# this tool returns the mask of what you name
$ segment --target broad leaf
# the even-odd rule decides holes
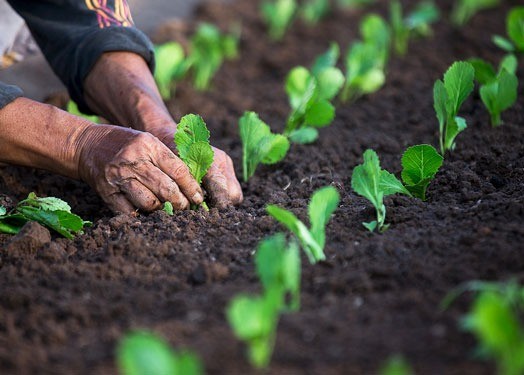
[[[402,157],[402,179],[408,190],[415,196],[423,200],[426,199],[425,195],[427,187],[434,177],[440,168],[443,162],[443,158],[431,145],[417,145],[409,148],[405,151]]]
[[[489,83],[496,79],[497,73],[493,65],[482,59],[478,58],[477,58],[467,60],[472,65],[475,70],[475,80],[482,85]]]
[[[518,51],[520,52],[524,52],[524,6],[519,6],[513,8],[510,12],[507,19],[507,31],[508,35]]]
[[[200,185],[203,178],[206,174],[210,166],[212,165],[214,157],[214,153],[211,147],[208,142],[199,141],[192,144],[189,148],[189,150],[185,156],[185,157],[181,159],[185,162],[189,169],[191,174]]]
[[[333,186],[329,186],[320,189],[315,192],[312,197],[308,208],[310,224],[311,224],[311,232],[312,236],[320,247],[324,249],[325,243],[325,228],[332,215],[338,206],[340,201],[340,196],[337,190]]]
[[[310,127],[305,127],[293,131],[289,133],[288,137],[291,142],[301,144],[308,144],[312,143],[318,139],[318,130],[314,128]]]
[[[501,113],[511,107],[517,100],[518,79],[514,74],[508,73],[504,68],[495,81],[481,87],[480,92],[481,99],[490,113],[491,117],[492,126],[498,126],[502,124]]]
[[[305,115],[305,125],[308,126],[319,127],[323,127],[329,125],[333,120],[335,116],[335,108],[329,101],[325,100],[320,100],[312,103],[307,109]]]
[[[180,158],[182,159],[186,158],[191,145],[196,142],[209,142],[210,134],[201,116],[192,114],[182,117],[179,123],[174,138]]]
[[[317,76],[325,70],[332,67],[335,67],[339,57],[340,53],[340,47],[336,42],[332,42],[329,49],[323,54],[317,57],[311,69],[312,75]]]
[[[448,97],[448,102],[447,109],[448,115],[456,116],[463,103],[473,90],[474,86],[475,69],[468,62],[455,62],[444,75],[444,84]]]
[[[382,193],[384,197],[390,195],[399,193],[411,196],[411,194],[404,186],[396,177],[396,176],[385,170],[381,170],[380,175],[380,181],[379,188]]]
[[[311,74],[305,67],[296,67],[290,71],[286,79],[286,84],[285,88],[288,95],[291,107],[296,110],[298,109],[310,100],[313,95],[316,88],[316,83],[313,76]]]
[[[171,96],[171,90],[172,82],[183,77],[189,67],[188,61],[186,61],[185,54],[182,45],[176,42],[169,42],[164,44],[155,46],[155,58],[156,64],[154,76],[163,99],[168,100]]]
[[[330,67],[325,69],[316,76],[318,88],[318,99],[331,100],[337,95],[344,84],[345,78],[343,74],[339,69],[334,67]]]

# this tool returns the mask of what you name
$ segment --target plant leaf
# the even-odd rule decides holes
[[[183,117],[178,124],[174,139],[181,159],[186,159],[191,145],[197,142],[209,142],[210,134],[201,116],[192,114],[190,114]]]
[[[315,192],[308,207],[309,217],[311,228],[310,232],[318,245],[323,249],[325,245],[325,228],[332,215],[338,206],[340,201],[340,196],[337,190],[333,186],[329,186],[320,189]]]
[[[517,50],[521,52],[524,51],[524,6],[519,6],[512,8],[507,18],[507,33]]]
[[[171,96],[171,85],[173,81],[181,79],[186,73],[189,66],[188,61],[186,61],[184,50],[181,44],[174,42],[169,42],[164,44],[155,46],[155,58],[156,64],[154,76],[163,99],[168,100]]]
[[[332,67],[335,67],[339,57],[340,53],[340,48],[337,42],[332,42],[328,50],[323,54],[317,57],[311,69],[312,75],[317,76],[325,70]]]
[[[394,194],[399,193],[411,196],[411,194],[404,186],[396,177],[396,176],[389,172],[385,170],[381,170],[380,175],[380,179],[379,188],[382,193],[384,197]]]
[[[214,157],[214,153],[209,143],[203,141],[199,141],[192,144],[189,148],[187,155],[181,159],[185,162],[189,169],[191,174],[200,185],[203,178],[206,174],[210,166],[212,165]]]
[[[318,99],[331,100],[337,95],[344,84],[345,80],[344,74],[338,68],[332,67],[328,67],[323,70],[317,75],[315,75],[317,79],[318,91]]]
[[[329,125],[333,120],[335,116],[335,108],[329,101],[325,100],[318,100],[309,105],[306,111],[305,116],[305,124],[309,126],[319,127],[323,127]]]
[[[401,163],[403,168],[401,176],[406,188],[415,196],[425,201],[425,194],[428,184],[431,182],[443,163],[443,158],[431,145],[417,145],[408,148],[403,154]]]
[[[480,90],[480,95],[483,102],[490,113],[492,118],[492,125],[497,126],[501,124],[500,114],[512,106],[517,101],[518,79],[514,74],[509,73],[503,68],[502,72],[498,76],[495,81],[481,87]]]
[[[477,58],[467,60],[472,65],[475,70],[475,80],[482,85],[486,84],[496,79],[497,73],[493,65],[482,59],[478,58]]]
[[[447,108],[448,116],[456,116],[463,103],[473,90],[474,88],[474,84],[475,70],[472,65],[467,62],[463,62],[459,61],[452,64],[452,65],[444,75],[444,84],[448,97],[448,103],[446,107]]]

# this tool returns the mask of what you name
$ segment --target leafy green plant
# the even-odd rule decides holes
[[[331,216],[338,206],[340,200],[340,196],[338,192],[334,187],[328,186],[315,191],[308,206],[308,214],[311,227],[309,228],[291,212],[274,205],[268,205],[266,208],[267,212],[296,236],[299,240],[303,249],[311,263],[315,263],[326,259],[324,252],[325,240],[325,228]]]
[[[505,70],[510,73],[515,75],[517,70],[518,65],[518,61],[515,55],[511,54],[507,54],[499,64],[498,70],[495,70],[495,67],[490,63],[482,59],[478,58],[474,58],[466,60],[471,64],[475,70],[475,80],[481,85],[486,85],[495,81],[502,71]]]
[[[453,150],[455,147],[455,140],[458,134],[467,128],[466,120],[458,115],[459,110],[474,88],[474,82],[475,70],[471,64],[467,62],[455,62],[447,71],[444,76],[444,81],[436,80],[434,87],[434,106],[439,124],[439,139],[441,152],[443,156],[447,150]]]
[[[453,9],[451,16],[452,22],[457,25],[461,26],[466,24],[474,15],[480,11],[488,9],[499,5],[500,1],[498,0],[457,0]]]
[[[520,53],[524,53],[524,6],[519,6],[512,8],[507,17],[506,25],[508,38],[506,38],[497,35],[493,37],[493,41],[497,46],[506,51],[513,53],[515,52]]]
[[[100,120],[98,116],[91,115],[86,115],[80,112],[76,103],[71,100],[67,103],[67,109],[66,107],[67,112],[71,114],[85,119],[94,123],[100,123]]]
[[[169,42],[164,44],[155,46],[155,60],[156,64],[154,76],[162,98],[166,100],[170,99],[175,87],[174,83],[182,79],[187,72],[190,65],[189,61],[186,57],[182,45],[176,42]]]
[[[243,151],[243,175],[244,181],[247,181],[254,173],[259,163],[266,164],[275,164],[284,158],[288,151],[289,147],[289,140],[283,135],[272,133],[270,127],[262,121],[256,113],[252,112],[245,112],[239,122],[240,136],[242,141]]]
[[[190,42],[190,54],[188,58],[188,63],[191,67],[195,86],[198,90],[208,90],[211,80],[226,59],[235,59],[238,55],[239,32],[223,35],[217,27],[211,24],[205,23],[201,23],[196,32],[192,37]]]
[[[286,311],[298,311],[300,306],[300,286],[301,264],[298,245],[293,241],[288,244],[284,234],[279,233],[266,239],[259,244],[255,257],[257,273],[266,293],[280,295],[281,297],[281,310]],[[287,300],[288,294],[290,298],[288,303]]]
[[[388,359],[388,361],[383,365],[379,371],[380,375],[413,375],[414,373],[411,367],[402,356],[396,355]]]
[[[117,347],[117,363],[119,370],[122,375],[164,375],[168,374],[173,375],[198,375],[203,374],[203,367],[197,356],[192,353],[185,351],[174,353],[169,344],[159,337],[149,332],[137,331],[128,334],[122,338]]]
[[[329,0],[308,0],[301,5],[300,11],[301,17],[308,23],[312,25],[317,23],[329,14],[331,8]]]
[[[183,162],[187,165],[191,174],[200,185],[203,178],[212,164],[214,159],[214,152],[209,142],[210,134],[202,117],[192,114],[183,117],[178,124],[174,139],[178,151],[178,155]],[[204,202],[203,207],[207,208]]]
[[[261,5],[261,9],[262,17],[268,27],[270,37],[274,40],[281,40],[292,23],[295,18],[299,8],[296,0],[264,0]]]
[[[440,14],[439,10],[432,1],[424,1],[418,4],[416,8],[404,18],[401,2],[397,0],[390,1],[390,20],[392,32],[394,49],[397,54],[401,56],[405,55],[408,49],[409,39],[414,35],[421,35],[425,36],[431,34],[431,23],[436,22],[439,18]]]
[[[401,161],[403,170],[401,174],[402,180],[407,190],[414,196],[423,200],[426,200],[426,191],[429,184],[434,178],[436,174],[442,165],[443,161],[443,157],[430,145],[417,145],[408,148],[404,153]]]
[[[311,72],[306,67],[297,67],[291,70],[286,79],[286,91],[292,111],[288,117],[285,132],[292,142],[305,144],[310,143],[318,138],[317,128],[328,126],[333,120],[335,116],[335,108],[331,102],[336,96],[344,84],[344,74],[335,66],[338,55],[338,45],[332,44],[327,52],[316,59]]]
[[[386,208],[382,200],[387,196],[397,193],[411,195],[410,193],[394,175],[385,170],[381,169],[379,158],[375,151],[369,149],[364,152],[363,158],[364,162],[353,169],[351,184],[353,190],[358,194],[366,198],[372,203],[376,210],[377,220],[370,222],[364,222],[363,224],[368,230],[372,232],[376,229],[381,233],[388,229],[389,225],[385,225],[386,213]]]
[[[26,199],[19,202],[12,211],[8,213],[5,207],[0,206],[0,233],[15,234],[21,230],[24,224],[30,221],[35,221],[55,231],[68,239],[73,239],[75,234],[81,234],[84,226],[91,226],[91,222],[82,220],[79,216],[71,213],[71,208],[68,203],[58,198],[52,197],[37,197],[35,193],[30,193]]]
[[[174,210],[173,206],[171,202],[165,202],[162,209],[167,215],[172,216],[174,215]]]

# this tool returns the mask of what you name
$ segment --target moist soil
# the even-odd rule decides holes
[[[260,166],[252,180],[242,184],[245,199],[241,206],[224,210],[178,212],[172,218],[161,212],[135,217],[113,215],[86,184],[31,169],[8,167],[0,169],[1,203],[10,207],[32,191],[45,196],[57,196],[71,203],[72,209],[95,224],[71,242],[32,225],[16,237],[0,235],[0,374],[115,374],[114,353],[119,338],[130,329],[151,329],[166,338],[176,348],[189,348],[199,353],[209,374],[255,374],[244,358],[244,346],[233,337],[223,311],[234,294],[260,292],[253,261],[254,248],[262,238],[283,229],[264,212],[267,203],[279,204],[306,220],[308,199],[316,188],[333,184],[342,194],[341,204],[327,227],[326,261],[313,266],[303,259],[301,312],[282,316],[269,374],[373,374],[391,354],[402,353],[419,374],[492,374],[495,367],[474,357],[475,339],[458,327],[472,300],[468,293],[443,312],[438,306],[449,291],[468,280],[504,280],[523,277],[524,205],[524,90],[521,84],[519,102],[504,114],[505,125],[493,129],[478,94],[467,100],[462,111],[470,127],[458,137],[456,150],[447,155],[443,166],[429,189],[427,202],[397,195],[386,199],[390,229],[383,234],[369,233],[360,223],[374,219],[374,208],[350,189],[351,174],[367,147],[377,150],[384,168],[399,175],[401,154],[409,145],[427,143],[437,146],[437,123],[432,105],[432,85],[455,60],[478,56],[497,63],[503,55],[491,42],[491,34],[504,34],[504,18],[514,1],[478,15],[466,26],[458,30],[447,22],[451,1],[439,1],[445,17],[434,29],[434,38],[414,41],[406,58],[392,58],[385,88],[350,105],[339,105],[333,126],[321,130],[320,139],[310,146],[293,145],[286,159],[273,167]],[[331,41],[338,41],[344,49],[358,36],[358,25],[365,11],[338,11],[314,28],[298,22],[280,44],[269,41],[257,11],[258,1],[236,1],[226,6],[212,2],[199,8],[195,21],[181,28],[179,21],[160,29],[156,42],[183,35],[199,21],[212,21],[224,28],[242,19],[241,57],[224,65],[209,92],[195,92],[188,83],[181,83],[169,107],[176,119],[187,113],[200,113],[207,121],[214,144],[230,154],[241,176],[241,148],[236,121],[245,110],[254,110],[276,130],[282,129],[289,109],[283,87],[284,76],[295,65],[310,65],[316,55],[326,50]],[[371,9],[386,16],[385,0]],[[520,77],[524,77],[521,60]]]

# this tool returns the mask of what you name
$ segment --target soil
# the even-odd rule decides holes
[[[200,355],[209,374],[255,374],[244,358],[244,346],[234,338],[223,313],[228,301],[239,292],[259,292],[252,254],[259,240],[282,229],[263,210],[267,203],[279,204],[306,220],[308,199],[315,189],[330,184],[340,189],[342,203],[327,228],[326,262],[312,266],[303,258],[302,303],[300,312],[281,317],[270,374],[373,374],[391,354],[402,353],[418,374],[492,374],[495,368],[473,356],[475,340],[458,326],[471,301],[471,295],[464,296],[444,312],[438,305],[450,290],[466,281],[522,279],[524,228],[524,85],[520,85],[519,102],[504,114],[505,125],[493,129],[477,94],[468,100],[462,109],[470,127],[458,137],[456,150],[447,155],[444,165],[429,189],[427,202],[402,196],[386,198],[390,229],[382,235],[369,233],[360,223],[372,220],[375,211],[368,202],[350,189],[351,172],[367,148],[377,150],[384,168],[399,175],[401,154],[409,145],[425,143],[437,144],[437,123],[432,105],[432,87],[453,61],[478,56],[497,63],[503,55],[491,42],[491,34],[504,34],[504,18],[514,1],[478,15],[466,26],[457,30],[447,22],[451,1],[438,1],[446,17],[434,27],[434,38],[412,42],[408,57],[392,59],[385,88],[350,105],[338,105],[335,124],[322,130],[319,141],[309,146],[293,145],[286,159],[273,167],[260,167],[250,182],[242,184],[245,200],[240,207],[221,210],[179,212],[172,218],[161,212],[135,217],[113,216],[86,184],[34,170],[14,167],[0,168],[1,204],[11,206],[32,191],[45,196],[57,196],[69,202],[75,211],[95,224],[72,241],[49,235],[36,225],[25,229],[26,240],[0,234],[0,374],[115,374],[114,351],[119,338],[130,329],[142,328],[158,332],[176,348],[190,348]],[[294,65],[308,65],[335,40],[345,47],[358,36],[358,24],[365,11],[338,11],[314,28],[297,22],[281,43],[269,42],[257,11],[258,1],[234,1],[227,6],[211,3],[200,7],[196,20],[215,22],[225,29],[234,21],[242,20],[241,58],[224,65],[210,92],[195,92],[189,84],[181,83],[169,107],[176,119],[189,112],[201,114],[207,121],[214,144],[231,154],[240,176],[241,150],[236,121],[245,110],[254,110],[277,131],[282,128],[289,110],[283,87],[284,76]],[[371,9],[386,15],[386,0]],[[165,31],[158,39],[169,37]]]

